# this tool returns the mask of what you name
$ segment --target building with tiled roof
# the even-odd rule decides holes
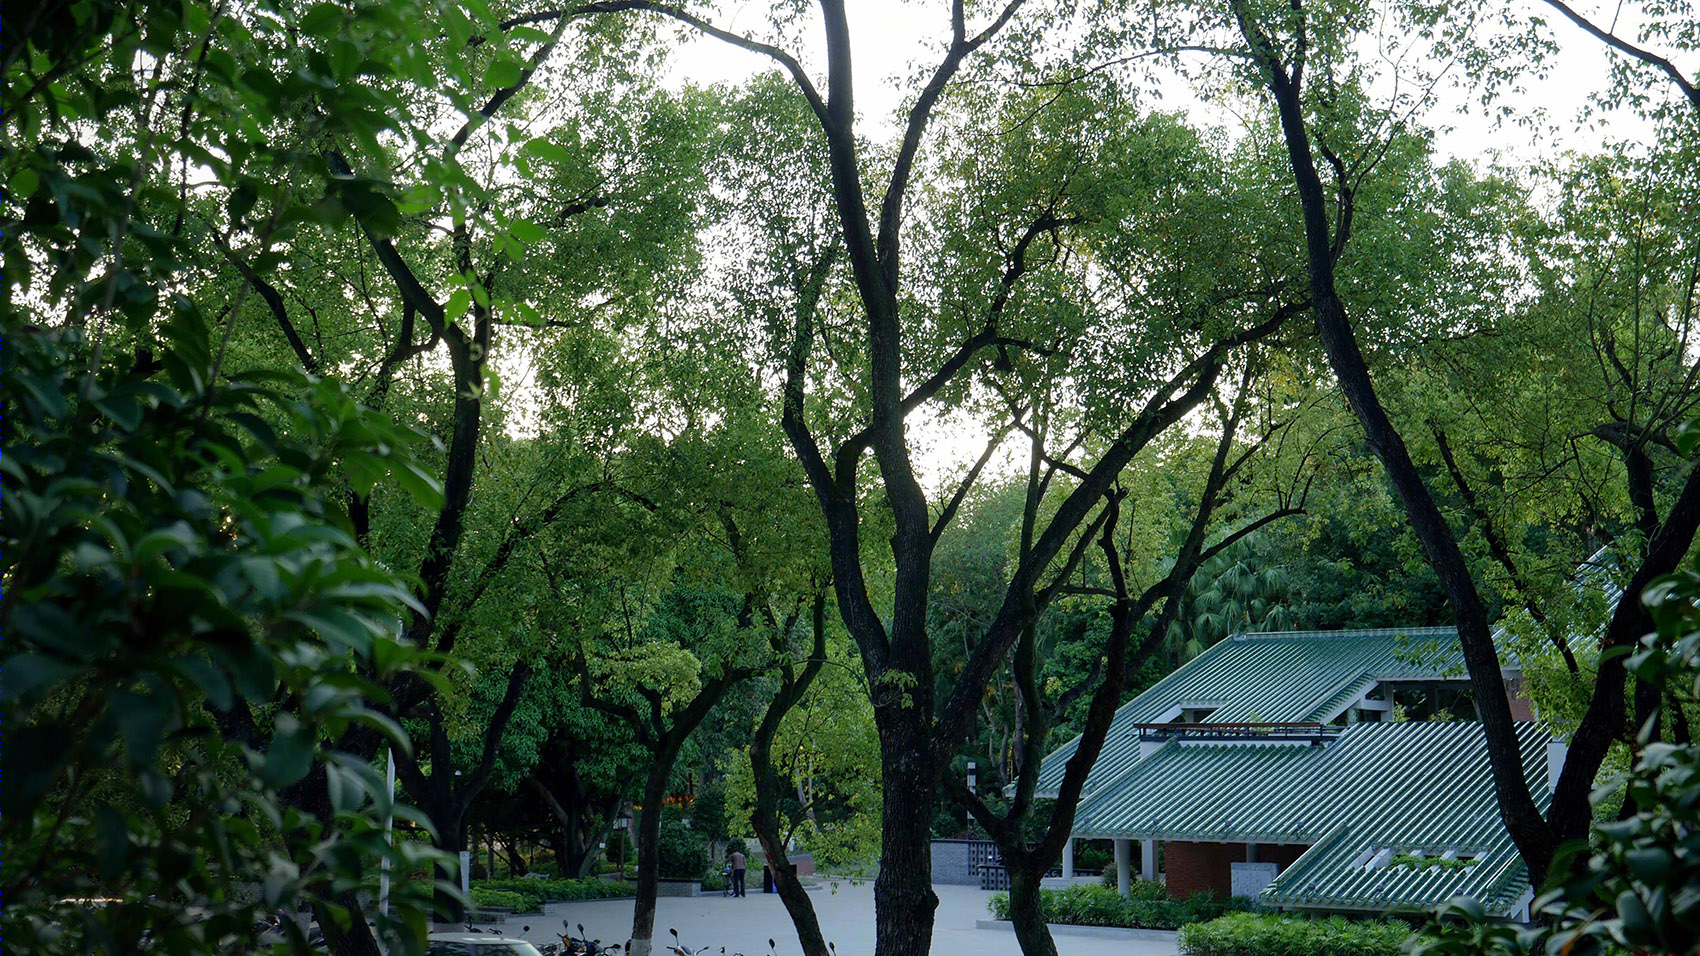
[[[1468,720],[1394,722],[1398,702],[1460,694],[1468,687],[1455,630],[1432,628],[1238,634],[1219,642],[1119,709],[1075,815],[1074,838],[1113,839],[1121,885],[1128,886],[1133,842],[1141,843],[1141,875],[1158,879],[1158,857],[1171,896],[1203,891],[1252,896],[1278,907],[1373,911],[1433,906],[1455,896],[1473,896],[1495,912],[1516,915],[1527,906],[1529,884],[1524,866],[1499,820],[1480,725]],[[1520,726],[1526,773],[1540,803],[1549,795],[1549,763],[1562,763],[1562,749],[1532,722]],[[1039,792],[1054,796],[1077,738],[1045,758]],[[1515,664],[1503,668],[1510,689],[1520,686]],[[1528,703],[1513,697],[1514,712],[1527,721]],[[1064,877],[1072,876],[1072,839],[1064,860]]]

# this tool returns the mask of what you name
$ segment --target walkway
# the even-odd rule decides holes
[[[717,955],[722,945],[728,953],[767,956],[769,938],[776,940],[778,956],[797,956],[801,951],[791,921],[777,895],[754,892],[742,900],[715,895],[690,898],[663,897],[658,900],[656,944],[671,943],[668,928],[678,928],[682,940],[688,947],[708,946]],[[939,899],[932,952],[936,956],[1021,956],[1014,934],[1006,929],[976,929],[976,921],[989,919],[986,902],[991,894],[969,886],[935,886]],[[809,892],[826,939],[836,944],[839,956],[867,956],[873,952],[875,937],[873,890],[871,883],[855,884],[822,880],[822,888]],[[563,919],[574,925],[583,923],[590,936],[621,943],[630,931],[634,901],[627,899],[549,904],[544,915],[514,916],[500,927],[504,932],[540,943],[554,941]],[[1141,933],[1158,939],[1103,938],[1071,935],[1065,932],[1054,936],[1060,956],[1177,956],[1172,934]]]

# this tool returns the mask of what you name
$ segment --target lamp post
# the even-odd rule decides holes
[[[388,797],[385,812],[385,836],[386,844],[393,848],[394,799],[396,782],[396,774],[392,747],[386,750],[386,790]],[[379,902],[379,911],[382,916],[387,918],[389,914],[390,870],[391,863],[390,856],[387,851],[381,863]]]
[[[463,848],[459,851],[460,877],[461,889],[463,894],[470,900],[470,881],[471,851]],[[457,796],[460,790],[459,780],[462,776],[462,770],[454,770],[455,785],[454,789]]]
[[[622,810],[614,819],[614,829],[620,832],[620,864],[619,873],[620,879],[624,880],[624,853],[626,842],[626,835],[632,816]]]

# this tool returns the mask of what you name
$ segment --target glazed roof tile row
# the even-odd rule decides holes
[[[1330,631],[1252,632],[1223,639],[1118,710],[1101,754],[1088,777],[1085,793],[1089,795],[1129,771],[1139,758],[1138,738],[1131,725],[1166,721],[1178,707],[1217,705],[1205,721],[1215,723],[1327,721],[1378,681],[1453,680],[1465,676],[1455,628],[1406,628]],[[1043,765],[1038,786],[1040,796],[1055,796],[1067,761],[1078,747],[1078,737],[1049,754]]]
[[[1265,892],[1265,902],[1286,905],[1377,908],[1430,905],[1456,895],[1468,895],[1504,910],[1528,887],[1525,871],[1498,818],[1481,726],[1472,722],[1366,723],[1351,725],[1328,744],[1266,742],[1220,743],[1170,741],[1082,803],[1074,827],[1076,836],[1196,841],[1315,844]],[[1478,861],[1465,869],[1364,865],[1364,859],[1382,848],[1395,853],[1471,853]],[[1535,793],[1546,794],[1546,733],[1531,723],[1518,727],[1525,772]]]

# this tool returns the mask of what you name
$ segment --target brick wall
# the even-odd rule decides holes
[[[1231,891],[1231,864],[1247,860],[1247,846],[1241,843],[1191,842],[1171,841],[1164,844],[1165,877],[1168,896],[1179,899],[1200,892],[1210,892],[1220,897],[1227,897]],[[1275,863],[1283,870],[1309,847],[1295,844],[1258,844],[1257,861]]]
[[[1242,844],[1170,841],[1165,843],[1164,855],[1167,892],[1173,898],[1183,898],[1199,892],[1210,892],[1223,897],[1229,895],[1231,884],[1230,863],[1246,859],[1246,846]]]
[[[980,885],[980,865],[986,862],[986,853],[993,849],[993,844],[983,841],[955,840],[934,840],[931,845],[932,869],[932,882],[936,885]]]
[[[1259,844],[1257,850],[1257,860],[1263,862],[1275,862],[1283,871],[1294,862],[1308,849],[1310,845],[1294,844]]]
[[[1534,720],[1533,705],[1526,692],[1524,679],[1518,678],[1506,682],[1507,697],[1512,716],[1514,721],[1525,722]]]

